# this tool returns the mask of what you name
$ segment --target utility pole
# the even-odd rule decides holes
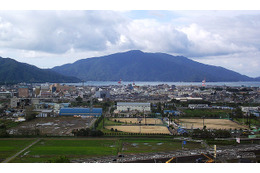
[[[216,155],[217,157],[216,149],[216,145],[214,145],[214,153],[215,163],[216,161]]]
[[[204,128],[204,119],[205,117],[203,115],[202,119],[203,117],[203,130]]]

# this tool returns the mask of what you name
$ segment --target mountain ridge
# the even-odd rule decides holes
[[[70,76],[74,76],[86,81],[115,81],[121,79],[128,81],[154,81],[177,82],[181,81],[186,82],[201,82],[205,77],[208,82],[221,82],[252,81],[257,80],[238,73],[218,66],[209,65],[197,62],[183,56],[174,56],[164,53],[149,53],[138,50],[131,50],[131,51],[116,53],[99,57],[95,57],[82,59],[70,64],[65,64],[61,66],[57,66],[51,69],[59,73]]]
[[[0,82],[3,83],[13,83],[26,82],[31,83],[52,82],[78,82],[82,81],[75,77],[71,77],[65,76],[54,71],[50,69],[41,69],[33,65],[16,61],[16,60],[9,58],[4,58],[0,57]]]

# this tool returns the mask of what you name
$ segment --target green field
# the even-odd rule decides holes
[[[0,162],[1,162],[11,156],[18,152],[30,144],[31,144],[34,139],[14,139],[16,140],[10,139],[1,139],[0,137]]]
[[[250,119],[249,120],[251,125],[256,126],[258,126],[259,128],[260,124],[260,119],[258,118],[253,118],[255,119],[252,118]],[[246,124],[247,120],[246,116],[245,118],[234,118],[234,122],[235,121],[242,124]]]
[[[170,139],[126,139],[122,140],[122,148],[121,152],[126,154],[133,153],[140,153],[159,152],[163,152],[177,150],[181,150],[182,148],[182,141]],[[189,149],[200,148],[202,147],[200,143],[191,142],[187,142],[185,146],[184,147]]]
[[[117,140],[91,140],[71,139],[43,139],[35,145],[23,153],[29,152],[26,155],[22,154],[11,162],[47,162],[51,159],[60,156],[65,156],[71,159],[74,158],[82,158],[98,156],[115,155],[117,154]]]
[[[0,119],[0,124],[4,124],[5,125],[7,129],[15,127],[19,125],[21,123],[19,122],[15,122],[11,120]]]
[[[227,116],[230,112],[231,114],[231,110],[227,110],[211,109],[196,109],[194,110],[186,109],[181,111],[184,113],[183,117],[201,117],[205,116],[206,117],[218,118],[220,117],[225,118],[229,117]]]
[[[41,140],[36,144],[18,156],[10,162],[17,163],[24,163],[47,162],[51,160],[60,156],[65,156],[70,159],[81,158],[97,157],[108,156],[116,155],[120,153],[126,154],[135,153],[141,153],[158,152],[180,150],[182,147],[182,143],[178,140],[159,138],[147,138],[143,139],[133,138],[117,138],[79,138],[55,139],[47,138]],[[200,148],[202,147],[200,143],[188,142],[184,147],[189,149]],[[8,143],[4,144],[3,144],[6,151]]]

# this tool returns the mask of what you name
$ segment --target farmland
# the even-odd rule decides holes
[[[133,153],[142,153],[157,152],[172,151],[177,150],[181,150],[182,148],[182,141],[169,139],[125,139],[123,140],[122,149],[122,153],[128,154]],[[187,142],[187,145],[185,145],[185,148],[192,149],[197,148],[201,148],[201,147],[200,143],[191,142]]]
[[[33,139],[1,139],[0,137],[0,162],[1,162],[7,158],[13,155],[17,152],[24,148],[31,143],[32,143]]]
[[[30,148],[15,159],[11,162],[19,163],[20,162],[26,163],[37,162],[47,162],[51,159],[60,156],[65,156],[68,158],[84,158],[97,156],[116,155],[117,153],[117,140],[111,139],[102,140],[90,139],[85,140],[83,139],[42,139],[42,140]]]
[[[243,129],[248,129],[248,127],[243,125],[240,125],[230,120],[224,119],[204,119],[204,125],[205,125],[207,129],[238,129],[242,128]],[[178,119],[180,120],[175,120],[183,127],[188,129],[192,129],[198,128],[202,129],[203,127],[203,119]]]
[[[123,139],[117,138],[57,138],[44,138],[30,148],[25,151],[10,162],[17,163],[24,163],[47,162],[50,160],[59,156],[65,156],[70,159],[85,158],[101,157],[108,156],[115,156],[119,154],[127,154],[146,153],[168,151],[180,150],[182,148],[182,144],[181,140],[168,139],[162,138],[122,138]],[[2,160],[17,152],[19,150],[14,148],[9,149],[5,146],[9,144],[11,140],[4,139],[0,139],[2,151],[13,151],[8,155],[2,156]],[[193,149],[196,148],[202,148],[200,143],[191,142],[187,142],[185,148]],[[25,148],[25,144],[31,143],[33,140],[26,140],[12,139],[12,141],[19,144],[19,141],[27,141],[20,149]],[[2,142],[7,140],[7,143]]]

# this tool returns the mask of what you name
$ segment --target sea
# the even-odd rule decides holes
[[[118,83],[118,81],[85,81],[87,82],[75,83],[62,83],[62,84],[78,86],[101,86],[120,85],[124,85],[133,84],[133,83],[138,86],[154,86],[162,84],[167,84],[171,86],[173,85],[178,86],[202,86],[202,82],[164,82],[160,81],[156,82],[144,81],[121,81],[121,84]],[[251,82],[207,82],[206,81],[205,86],[221,86],[240,87],[260,87],[260,82],[253,82],[249,81]]]

